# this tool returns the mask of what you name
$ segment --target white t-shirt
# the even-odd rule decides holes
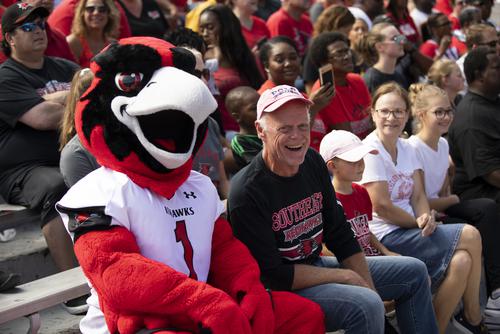
[[[426,23],[430,15],[424,12],[423,12],[416,8],[414,8],[410,13],[410,15],[412,18],[418,30],[419,30],[420,36],[422,36],[422,24]]]
[[[225,209],[211,180],[198,172],[191,171],[189,178],[182,184],[170,200],[135,184],[125,174],[102,167],[89,174],[74,185],[61,200],[58,204],[67,208],[104,207],[104,213],[111,217],[111,225],[123,226],[134,234],[141,253],[144,257],[163,263],[180,272],[191,275],[184,256],[184,244],[189,243],[193,249],[192,266],[199,281],[206,282],[209,270],[213,229],[216,220]],[[88,300],[89,311],[80,324],[81,333],[108,333],[104,318],[99,306],[98,296],[92,288],[91,296]],[[69,217],[65,214],[60,213],[67,229]],[[187,242],[177,242],[177,237]]]
[[[375,132],[373,132],[362,141],[380,151],[378,155],[369,154],[364,157],[365,167],[362,179],[359,183],[364,184],[372,182],[383,181],[387,182],[390,196],[392,203],[414,216],[413,208],[411,206],[410,201],[413,191],[414,182],[413,177],[415,170],[419,169],[419,164],[415,156],[414,150],[407,142],[402,139],[398,139],[397,146],[397,165],[394,164],[390,155],[385,149]],[[380,241],[386,235],[399,228],[399,226],[386,221],[375,212],[373,212],[373,219],[370,223],[370,229],[377,237]]]
[[[428,199],[432,199],[440,197],[438,194],[441,189],[445,179],[449,165],[449,147],[446,139],[441,137],[438,143],[438,147],[437,151],[430,147],[417,136],[413,135],[408,139],[408,143],[415,149],[416,156],[424,172],[425,180],[424,179],[426,195]]]

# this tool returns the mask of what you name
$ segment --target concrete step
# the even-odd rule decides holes
[[[30,223],[21,225],[16,227],[17,234],[14,240],[4,243],[0,241],[0,270],[11,272],[16,272],[21,275],[22,283],[28,282],[51,275],[57,272],[56,268],[48,250],[47,246],[39,225],[35,223]]]

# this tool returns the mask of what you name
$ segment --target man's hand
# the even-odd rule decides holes
[[[352,270],[348,269],[338,269],[342,271],[341,277],[342,277],[340,281],[338,283],[363,287],[367,288],[371,288],[370,287],[366,281],[357,273]]]
[[[423,214],[416,219],[416,222],[418,226],[422,231],[422,236],[426,237],[427,236],[431,235],[435,230],[437,225],[435,221],[435,210],[431,210],[431,214],[425,213]]]

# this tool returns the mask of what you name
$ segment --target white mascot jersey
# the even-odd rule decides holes
[[[206,282],[210,266],[212,235],[215,221],[224,212],[224,207],[218,196],[216,189],[209,178],[192,170],[189,177],[177,190],[170,200],[135,184],[124,174],[101,166],[74,185],[60,201],[58,205],[68,208],[104,207],[104,213],[111,217],[111,225],[124,227],[134,234],[141,253],[145,257],[165,264],[174,269],[200,281]],[[84,332],[85,327],[89,329],[88,333],[107,333],[103,315],[99,308],[97,295],[92,288],[92,295],[88,301],[90,308],[80,327]],[[69,216],[61,214],[67,229]]]

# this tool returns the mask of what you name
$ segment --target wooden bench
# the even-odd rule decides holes
[[[0,293],[0,324],[22,317],[28,317],[30,325],[27,334],[33,334],[37,333],[41,325],[40,311],[54,306],[68,300],[88,294],[90,290],[84,275],[80,267],[72,269],[18,286],[17,288]]]

